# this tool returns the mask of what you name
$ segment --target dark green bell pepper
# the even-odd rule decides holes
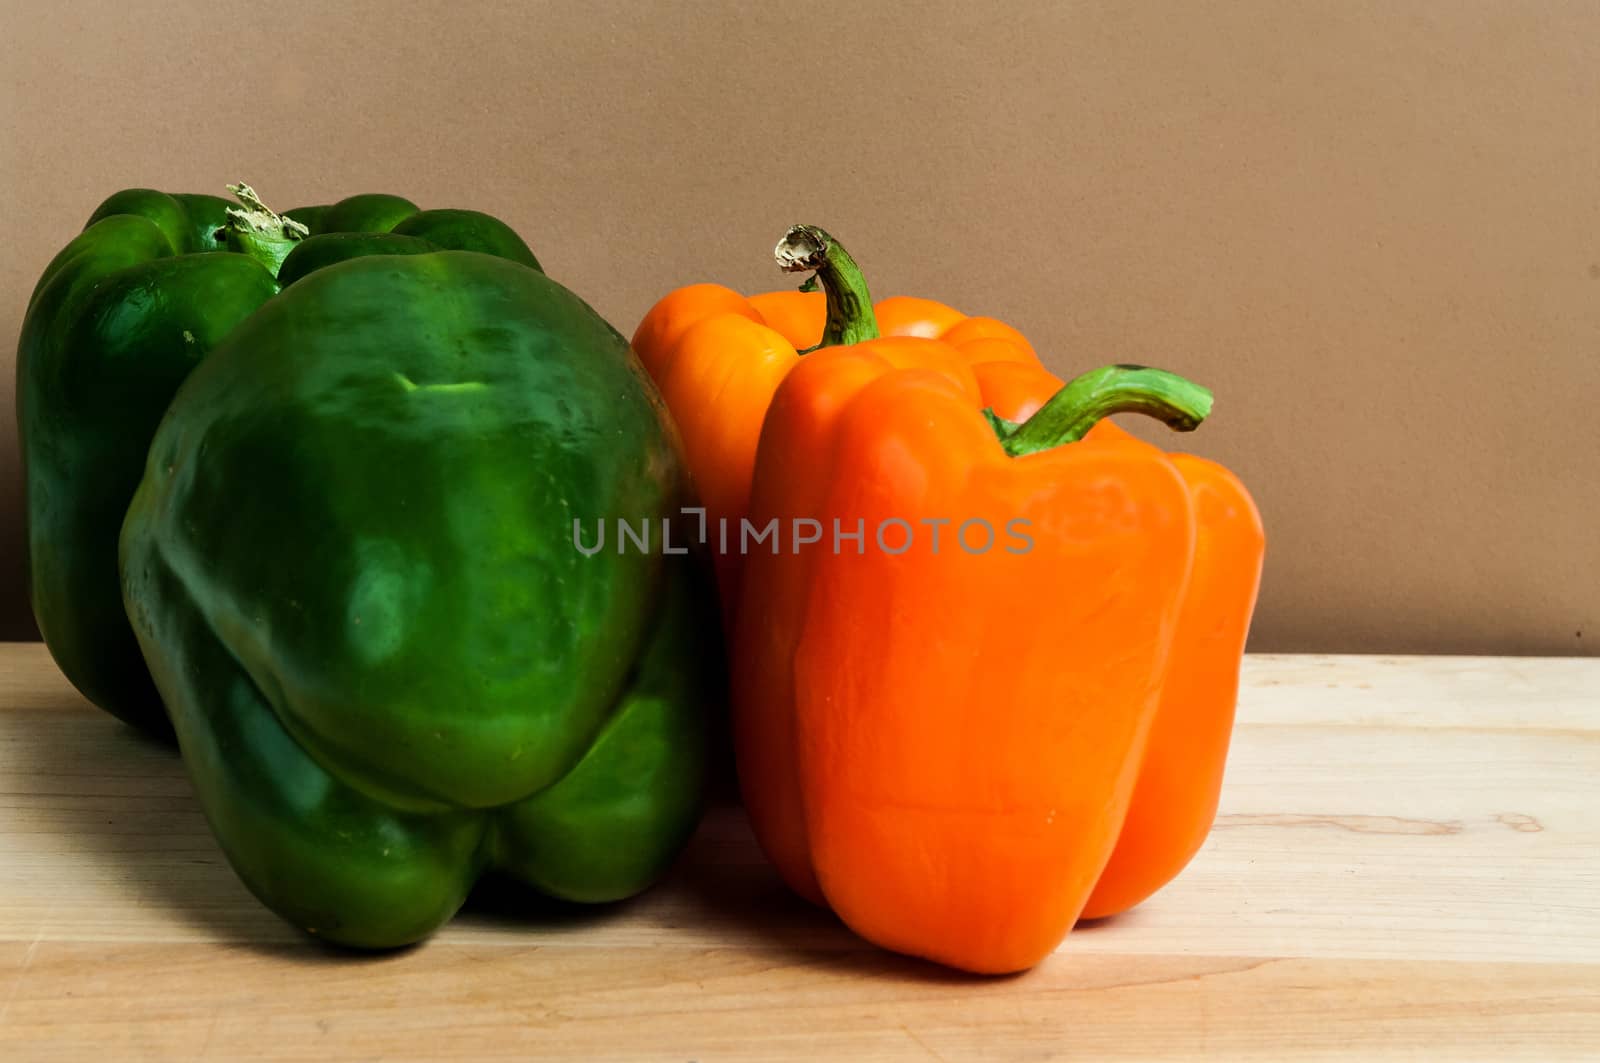
[[[715,622],[697,559],[665,543],[661,525],[685,503],[686,482],[671,421],[624,339],[569,291],[526,266],[477,252],[376,253],[371,239],[359,255],[304,274],[233,328],[182,383],[158,429],[120,537],[122,586],[127,615],[166,704],[204,811],[232,865],[261,901],[304,930],[347,945],[389,948],[421,939],[452,915],[481,871],[498,868],[552,896],[590,902],[626,897],[652,883],[675,856],[696,823],[720,673]],[[578,551],[574,523],[603,519],[652,529],[649,549]]]
[[[87,226],[47,267],[30,300],[19,343],[17,401],[25,484],[28,568],[33,610],[43,637],[66,676],[89,700],[124,720],[153,731],[167,731],[168,723],[124,615],[116,572],[116,538],[157,423],[180,383],[203,357],[289,281],[337,261],[362,255],[450,249],[486,252],[537,269],[535,256],[508,226],[492,217],[467,210],[421,210],[400,196],[364,195],[280,217],[267,210],[246,186],[236,186],[242,206],[211,195],[170,195],[140,188],[115,193],[94,212]]]

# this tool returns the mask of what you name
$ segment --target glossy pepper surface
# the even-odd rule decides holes
[[[707,722],[719,683],[715,624],[700,623],[693,559],[649,549],[585,554],[574,548],[574,520],[661,521],[683,503],[685,479],[666,410],[621,336],[571,293],[533,269],[479,252],[362,255],[303,275],[233,330],[184,381],[159,427],[120,539],[125,609],[172,719],[203,809],[232,865],[262,902],[304,930],[349,945],[384,948],[418,940],[451,916],[481,871],[500,868],[546,894],[579,901],[607,901],[640,891],[663,871],[694,827],[702,791]]]
[[[1266,540],[1259,512],[1244,484],[1227,467],[1192,454],[1174,453],[1167,455],[1184,480],[1196,512],[1196,543],[1194,564],[1174,635],[1158,710],[1147,741],[1133,798],[1115,849],[1080,917],[1097,918],[1117,914],[1142,902],[1179,874],[1199,851],[1216,817],[1234,720],[1242,658],[1260,582]],[[991,409],[1004,418],[1025,419],[1065,385],[1041,365],[1018,362],[1007,366],[1007,390],[991,397]],[[1108,419],[1092,427],[1085,439],[1150,447]]]
[[[1210,823],[1232,709],[1189,711],[1200,723],[1167,709],[1181,628],[1208,610],[1191,607],[1192,572],[1206,564],[1199,517],[1211,504],[1186,478],[1180,461],[1099,422],[1111,413],[1140,412],[1191,429],[1209,407],[1209,395],[1176,377],[1134,367],[1109,367],[1037,397],[1048,374],[1017,372],[1018,410],[1033,409],[1021,426],[993,414],[969,373],[950,370],[945,353],[877,340],[807,354],[777,390],[761,436],[749,511],[752,524],[803,518],[865,534],[865,540],[747,556],[733,645],[735,736],[741,786],[759,840],[789,883],[877,943],[975,972],[1028,968],[1052,950],[1097,896],[1131,903],[1176,872]],[[1151,740],[1165,712],[1173,735],[1203,729],[1222,738],[1194,751],[1207,761],[1197,773],[1167,762]],[[1235,675],[1249,606],[1218,644],[1210,621],[1193,628],[1190,648],[1217,653],[1210,671]],[[1184,825],[1169,831],[1143,826],[1143,848],[1123,839],[1138,801]],[[1215,583],[1255,586],[1247,549],[1217,563]],[[1026,542],[973,535],[985,549],[973,554],[961,529],[976,517],[1003,535],[1020,519]],[[856,315],[865,301],[837,300],[829,314]],[[1113,852],[1132,870],[1113,872]]]
[[[309,270],[351,257],[457,249],[484,252],[537,269],[532,251],[504,222],[474,211],[420,209],[402,197],[372,194],[276,216],[243,184],[238,205],[217,197],[130,189],[112,195],[92,214],[86,227],[48,264],[31,297],[19,339],[17,402],[25,487],[29,584],[34,615],[49,649],[66,676],[89,700],[128,722],[155,731],[167,731],[168,723],[123,611],[116,569],[116,540],[157,424],[178,386],[193,367],[255,310]]]
[[[747,513],[759,434],[766,411],[778,386],[809,349],[883,338],[940,339],[947,348],[910,347],[926,358],[937,357],[965,365],[985,401],[1016,412],[1008,400],[1017,370],[1039,365],[1030,343],[1014,328],[990,317],[970,317],[933,300],[903,296],[884,298],[870,313],[835,319],[830,331],[823,291],[777,291],[747,297],[719,284],[697,284],[674,290],[654,305],[636,330],[631,345],[659,385],[682,434],[686,457],[711,529],[726,526],[734,536]],[[846,252],[822,231],[799,226],[800,233],[780,244],[779,264],[790,272],[821,270],[836,298],[872,304],[858,271]],[[720,550],[715,555],[726,614],[738,599],[739,554]],[[825,240],[830,254],[818,253]]]

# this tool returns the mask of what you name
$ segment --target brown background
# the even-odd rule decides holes
[[[711,278],[751,291],[782,286],[768,251],[789,222],[816,221],[844,238],[880,294],[920,293],[1018,324],[1060,372],[1126,359],[1158,364],[1208,382],[1219,394],[1215,418],[1185,444],[1232,465],[1253,488],[1269,527],[1269,557],[1254,649],[1595,654],[1600,646],[1600,5],[1589,3],[978,4],[967,0],[841,4],[635,3],[46,3],[0,0],[1,167],[0,351],[0,637],[32,636],[22,581],[10,342],[37,273],[107,193],[127,185],[214,192],[243,177],[281,206],[372,190],[400,192],[427,206],[472,206],[502,215],[527,236],[548,268],[628,333],[653,300],[678,283]]]

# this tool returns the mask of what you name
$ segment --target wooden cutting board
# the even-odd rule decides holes
[[[716,808],[670,880],[637,901],[581,915],[517,913],[504,896],[484,895],[428,944],[371,959],[330,951],[275,920],[237,882],[209,835],[176,755],[95,712],[67,686],[40,645],[0,643],[0,1059],[422,1059],[426,1058],[863,1059],[1600,1059],[1600,659],[1261,656],[1249,658],[1221,816],[1206,848],[1180,879],[1132,914],[1075,931],[1056,956],[1025,976],[972,979],[876,950],[786,892],[763,862],[736,807]]]

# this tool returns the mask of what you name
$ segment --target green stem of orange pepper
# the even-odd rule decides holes
[[[1005,451],[1015,458],[1080,440],[1103,418],[1120,413],[1138,413],[1157,418],[1175,431],[1193,431],[1211,411],[1213,400],[1211,391],[1176,374],[1143,366],[1119,364],[1088,371],[1070,381],[1028,419],[1019,425],[988,414]]]
[[[880,334],[870,293],[861,271],[851,256],[830,234],[816,226],[797,225],[790,228],[775,248],[774,255],[780,267],[786,272],[815,271],[815,275],[801,290],[814,290],[819,283],[826,295],[827,318],[820,347],[848,345],[879,338]]]

